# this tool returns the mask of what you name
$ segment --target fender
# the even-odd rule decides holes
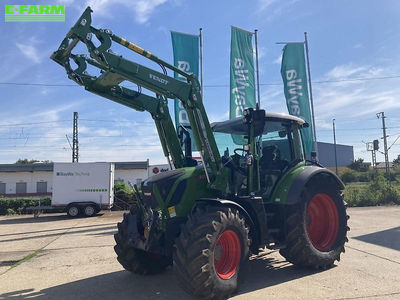
[[[251,248],[253,252],[256,252],[259,246],[267,239],[268,235],[268,231],[266,215],[263,202],[261,197],[248,197],[237,199],[240,203],[229,200],[214,198],[202,198],[196,201],[196,203],[193,209],[198,205],[204,204],[211,205],[218,205],[232,207],[238,210],[242,213],[245,218],[246,222],[250,227],[250,234],[252,239]]]
[[[251,224],[248,224],[254,226],[254,223],[248,212],[242,206],[236,202],[229,200],[222,199],[216,198],[201,198],[198,200],[196,200],[196,203],[192,210],[194,210],[196,206],[201,203],[212,205],[216,205],[220,204],[233,207],[239,210],[243,214],[247,221],[248,220],[249,220]]]
[[[345,186],[344,184],[337,175],[328,169],[315,166],[308,166],[304,171],[297,175],[292,184],[288,192],[286,200],[286,204],[290,205],[295,204],[300,200],[300,196],[303,189],[306,184],[314,177],[318,175],[323,175],[331,177],[341,191]]]

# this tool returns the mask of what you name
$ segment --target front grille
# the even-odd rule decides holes
[[[157,201],[153,193],[153,188],[154,184],[156,184],[161,197],[165,201],[175,181],[180,177],[185,174],[184,168],[175,170],[164,172],[151,177],[142,182],[142,192],[144,203],[149,206],[153,209],[157,208],[159,206]],[[186,185],[184,184],[179,184],[178,194],[183,194],[183,191]],[[173,201],[177,202],[180,200],[175,200]]]

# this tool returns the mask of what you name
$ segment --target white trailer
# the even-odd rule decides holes
[[[53,187],[51,205],[55,208],[66,208],[67,214],[72,217],[83,215],[88,217],[96,214],[102,209],[111,209],[114,199],[114,164],[105,162],[97,162],[95,163],[54,163],[53,180]]]
[[[98,162],[100,163],[54,163],[52,197],[51,202],[51,206],[41,206],[39,201],[39,206],[27,207],[26,210],[31,210],[37,218],[42,211],[65,209],[67,213],[70,217],[76,217],[80,215],[89,217],[95,215],[102,209],[109,209],[113,206],[114,198],[114,163]]]

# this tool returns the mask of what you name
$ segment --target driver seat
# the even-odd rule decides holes
[[[272,146],[267,146],[262,149],[262,156],[260,159],[260,178],[261,190],[263,195],[268,197],[276,183],[281,174],[282,168],[280,157],[280,151],[276,145],[270,145]]]

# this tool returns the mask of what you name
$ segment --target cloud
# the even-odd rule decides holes
[[[323,76],[323,80],[332,82],[321,84],[314,84],[313,88],[314,94],[316,114],[320,119],[329,118],[333,116],[348,115],[351,113],[351,117],[356,118],[375,113],[383,110],[400,109],[400,102],[395,100],[400,92],[400,86],[394,85],[389,81],[397,79],[379,80],[350,80],[353,78],[370,78],[377,77],[392,73],[392,66],[386,67],[367,65],[357,65],[351,64],[337,65],[329,71]],[[333,82],[336,80],[341,80],[338,82]]]
[[[282,58],[283,54],[282,52],[279,56],[279,58],[278,56],[275,60],[274,59],[272,63],[275,64],[276,64],[280,65],[282,61]]]
[[[276,17],[281,16],[282,14],[287,12],[290,8],[292,6],[297,2],[300,0],[277,1],[279,0],[259,0],[258,3],[258,8],[257,13],[260,14],[262,13],[263,18],[269,21],[270,21]],[[268,16],[265,18],[265,10],[268,10]]]
[[[17,42],[16,44],[17,48],[21,51],[24,56],[29,59],[33,62],[37,64],[41,62],[41,60],[38,49],[33,45],[31,44],[25,44],[19,43]]]
[[[266,9],[271,6],[275,3],[279,1],[277,0],[259,0],[259,9],[262,10]]]
[[[161,5],[167,2],[167,0],[87,0],[85,6],[89,6],[99,15],[106,16],[108,15],[113,16],[110,13],[110,8],[114,6],[122,6],[129,10],[133,15],[135,19],[139,24],[143,24],[147,22],[156,9]]]

